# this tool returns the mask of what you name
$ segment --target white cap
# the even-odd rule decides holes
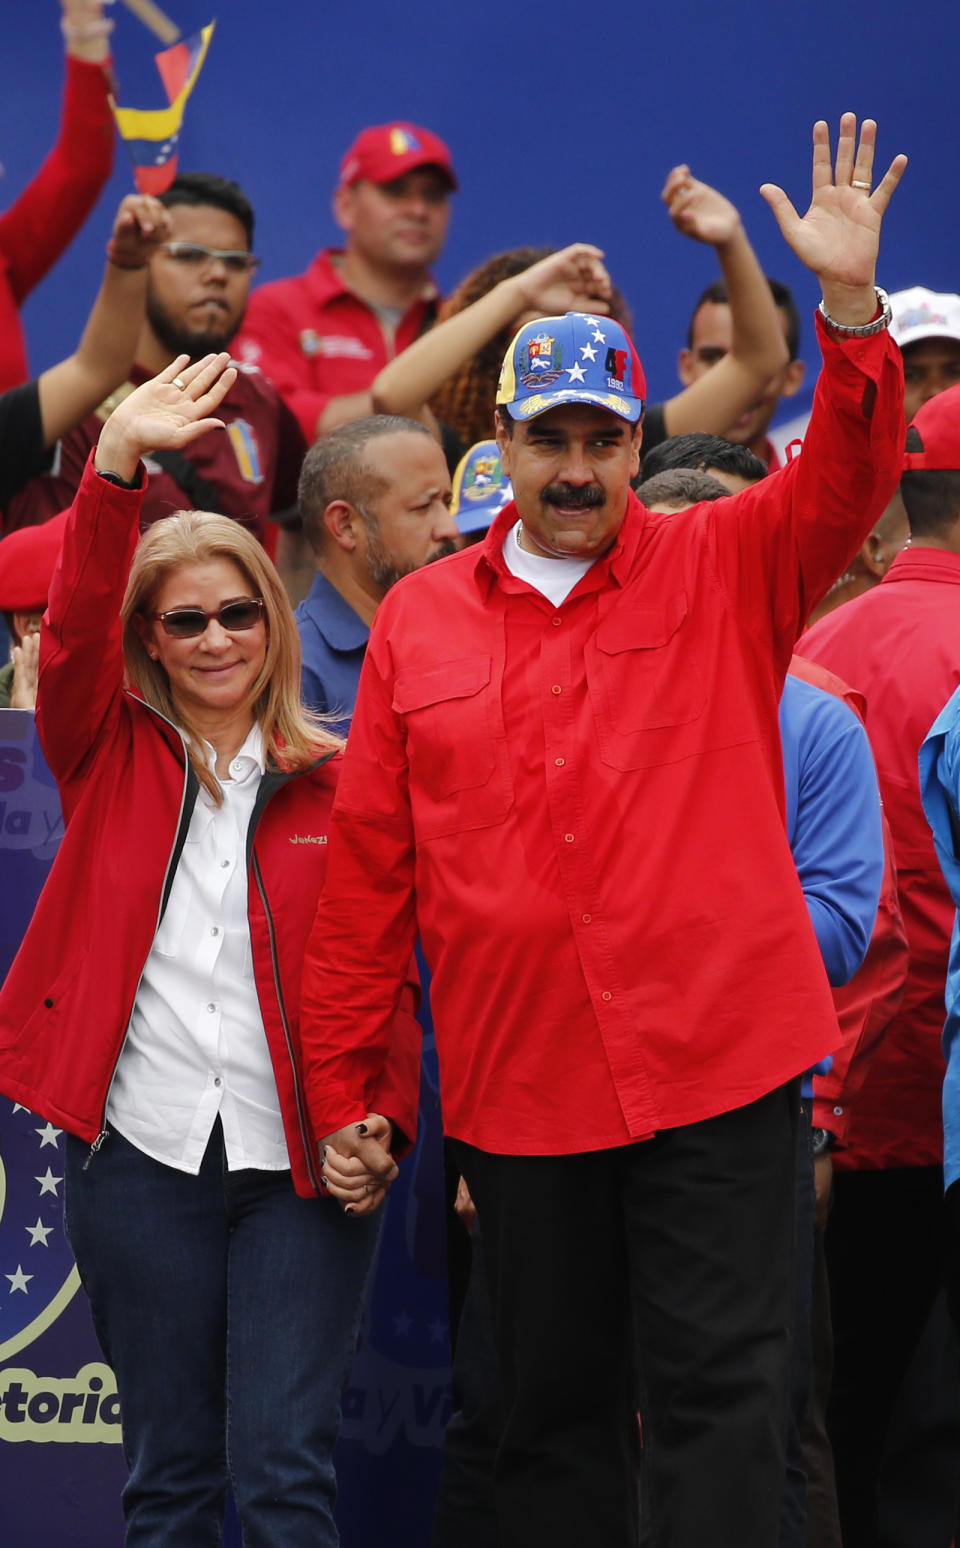
[[[891,335],[901,349],[921,340],[932,338],[945,338],[960,341],[960,295],[949,293],[935,293],[922,286],[915,286],[889,295],[892,312]]]

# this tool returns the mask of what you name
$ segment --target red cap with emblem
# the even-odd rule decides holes
[[[458,188],[449,149],[441,139],[430,131],[408,123],[396,123],[365,128],[344,155],[340,170],[340,187],[346,187],[363,180],[378,184],[390,182],[413,170],[425,167],[436,167],[445,177],[452,192]]]

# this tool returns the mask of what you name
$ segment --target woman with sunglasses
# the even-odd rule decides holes
[[[221,423],[211,416],[237,374],[222,354],[189,366],[185,355],[129,396],[106,423],[69,515],[41,642],[38,724],[63,803],[66,833],[30,929],[0,996],[0,1090],[66,1131],[66,1225],[106,1357],[116,1373],[130,1478],[123,1495],[130,1548],[197,1548],[220,1543],[227,1485],[232,1486],[247,1548],[326,1548],[336,1544],[332,1448],[380,1218],[374,1213],[397,1170],[390,1150],[415,1131],[419,1041],[409,992],[397,1013],[390,1074],[371,1092],[354,1192],[327,1198],[321,1157],[309,1125],[298,1039],[299,971],[325,869],[325,839],[341,743],[299,706],[299,636],[280,581],[258,542],[234,521],[202,512],[180,512],[137,536],[146,452],[183,445]]]

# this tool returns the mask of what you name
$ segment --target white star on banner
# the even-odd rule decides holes
[[[43,1128],[39,1128],[34,1131],[40,1136],[40,1149],[49,1144],[55,1148],[57,1145],[57,1140],[62,1131],[48,1122]]]
[[[43,1177],[36,1177],[35,1179],[40,1185],[40,1190],[41,1196],[48,1193],[58,1198],[57,1188],[64,1178],[54,1176],[49,1165]]]
[[[585,377],[583,369],[580,364],[576,364],[570,368],[565,368],[569,378],[569,384],[571,385],[575,382],[585,383]]]
[[[39,1245],[48,1246],[47,1237],[53,1232],[53,1227],[49,1226],[44,1226],[39,1216],[36,1225],[32,1227],[28,1225],[24,1227],[31,1239],[30,1246]]]
[[[588,359],[591,361],[595,361],[597,352],[590,343],[588,343],[581,347],[581,355],[583,359]]]
[[[11,1289],[10,1294],[19,1291],[27,1294],[27,1284],[34,1276],[31,1274],[24,1274],[22,1266],[18,1264],[17,1271],[13,1274],[5,1274],[4,1276],[10,1281]]]

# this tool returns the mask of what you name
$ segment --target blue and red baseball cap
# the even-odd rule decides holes
[[[451,191],[457,191],[458,185],[449,149],[441,138],[428,130],[406,122],[396,122],[364,129],[345,153],[340,168],[340,187],[348,187],[361,180],[379,184],[391,182],[411,171],[424,167],[435,167],[444,175]]]
[[[497,406],[516,420],[529,420],[563,403],[586,403],[606,409],[635,424],[643,414],[646,385],[642,365],[631,340],[621,325],[609,318],[569,311],[565,316],[539,318],[520,329],[507,350],[501,370],[496,399]]]
[[[450,511],[461,533],[468,534],[488,528],[499,513],[513,498],[512,485],[502,466],[499,450],[495,441],[485,440],[474,444],[458,463],[453,479]]]

